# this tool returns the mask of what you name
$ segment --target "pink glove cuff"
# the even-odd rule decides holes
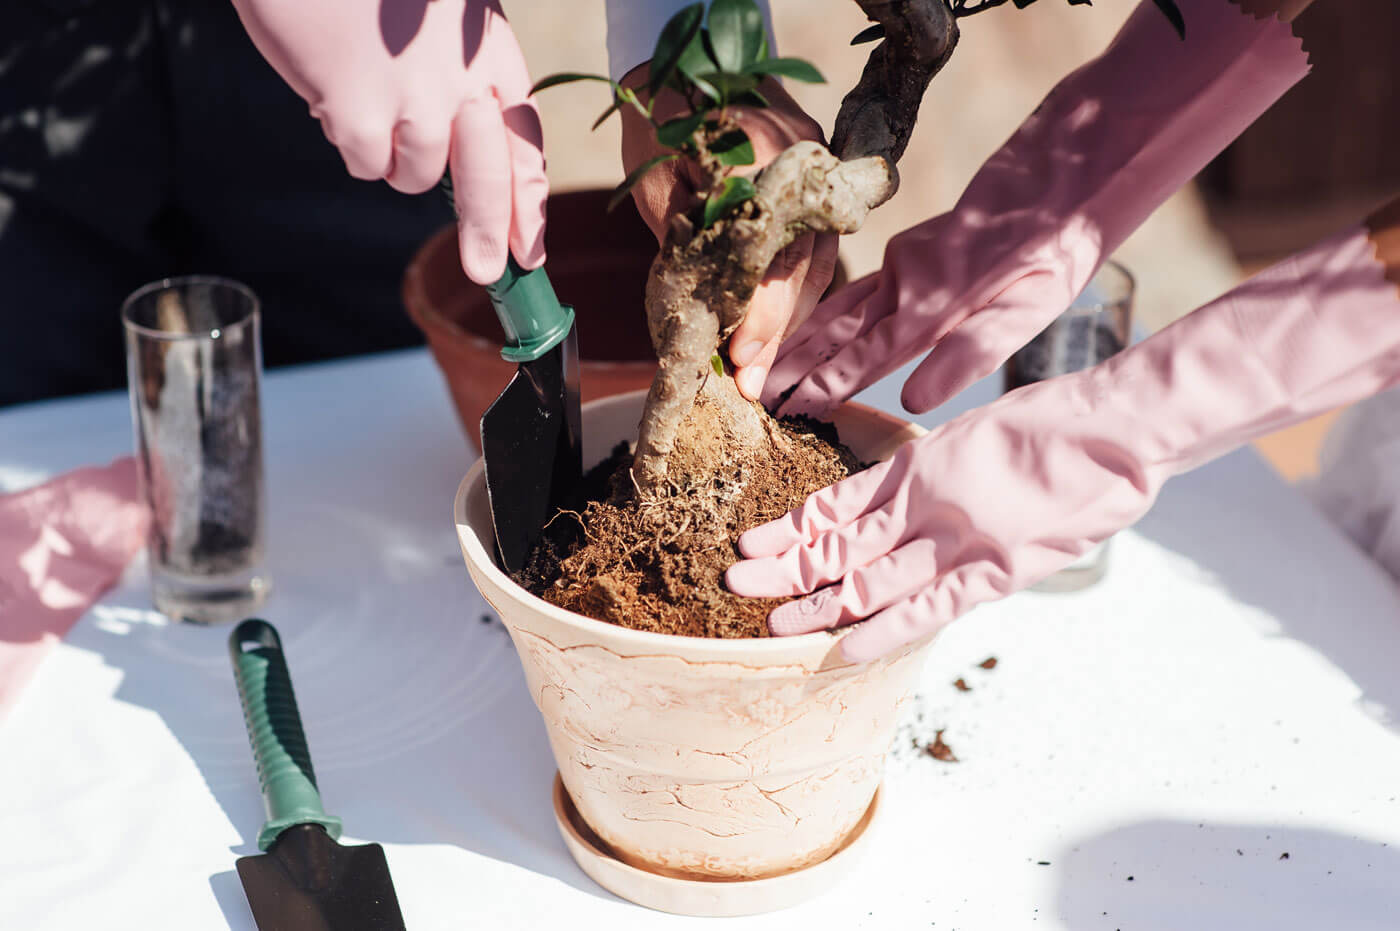
[[[1275,16],[1257,20],[1230,0],[1178,0],[1187,25],[1187,41],[1180,40],[1152,4],[1142,2],[1103,56],[1062,82],[1030,124],[1050,120],[1047,134],[1055,144],[1036,149],[1047,154],[1069,151],[1086,160],[1072,173],[1091,182],[1085,190],[1070,193],[1068,203],[1082,198],[1084,214],[1096,219],[1101,231],[1104,256],[1112,252],[1161,203],[1196,174],[1311,69],[1301,38]],[[1028,124],[1028,135],[1039,133]]]
[[[1142,2],[1105,53],[1065,78],[1017,132],[979,171],[953,211],[897,236],[887,248],[883,270],[829,300],[780,352],[767,402],[779,401],[785,388],[796,383],[782,410],[818,414],[891,372],[921,351],[933,350],[907,382],[903,403],[912,411],[928,410],[992,371],[1074,300],[1106,257],[1172,192],[1179,188],[1310,69],[1300,41],[1278,18],[1256,19],[1228,0],[1181,0],[1188,38],[1184,43],[1150,2]]]
[[[1137,418],[1146,434],[1137,451],[1142,459],[1174,474],[1191,469],[1247,441],[1381,391],[1400,381],[1400,287],[1388,279],[1369,229],[1357,225],[1256,276],[1227,295],[1180,320],[1091,373],[1098,390],[1128,417],[1151,408],[1152,418]]]

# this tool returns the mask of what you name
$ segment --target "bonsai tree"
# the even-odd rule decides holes
[[[958,19],[1003,5],[1009,0],[856,0],[874,24],[855,37],[852,44],[877,41],[858,83],[845,98],[837,115],[829,149],[812,141],[797,142],[756,173],[741,172],[755,161],[753,147],[734,117],[733,106],[766,107],[759,83],[768,75],[821,83],[821,72],[804,60],[770,56],[762,15],[753,0],[714,0],[707,13],[702,2],[681,10],[665,25],[655,45],[647,85],[634,91],[602,76],[571,73],[549,76],[535,90],[587,79],[611,84],[613,99],[594,128],[623,107],[631,107],[653,124],[658,144],[668,150],[637,167],[619,186],[612,201],[617,204],[647,172],[669,159],[689,159],[701,179],[693,204],[673,217],[646,284],[646,317],[659,364],[641,422],[632,474],[641,496],[654,496],[665,483],[678,442],[712,451],[718,468],[742,451],[759,449],[776,438],[765,411],[740,395],[716,350],[742,321],[755,289],[777,253],[807,232],[847,234],[858,230],[869,211],[891,198],[898,186],[897,162],[906,148],[925,89],[952,54],[959,38]],[[679,94],[688,104],[681,114],[661,123],[653,117],[653,97],[665,87]],[[698,399],[716,412],[682,431]],[[1185,27],[1172,0],[1154,0],[1183,34]],[[1010,0],[1022,9],[1036,0]]]

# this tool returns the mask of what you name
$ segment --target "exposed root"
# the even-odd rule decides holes
[[[857,0],[869,16],[884,25],[887,38],[872,53],[859,84],[847,95],[837,119],[832,152],[812,140],[790,146],[754,177],[756,195],[731,216],[703,229],[698,226],[703,196],[687,214],[675,215],[649,277],[646,293],[647,320],[660,363],[639,429],[635,471],[641,494],[652,494],[667,472],[681,426],[701,392],[710,389],[710,359],[717,346],[741,324],[756,287],[778,253],[805,233],[851,233],[859,229],[869,212],[893,195],[899,183],[894,164],[906,147],[925,88],[951,54],[958,36],[955,20],[943,0]],[[737,440],[744,444],[762,443],[773,435],[763,424],[766,414],[731,390],[715,392],[730,410]],[[705,197],[717,195],[725,172],[709,154],[702,134],[696,136]]]

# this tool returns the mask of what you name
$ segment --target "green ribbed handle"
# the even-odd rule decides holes
[[[512,255],[508,255],[506,270],[501,278],[486,288],[499,321],[505,333],[506,343],[501,352],[503,358],[516,364],[537,360],[565,339],[574,323],[575,314],[572,308],[560,303],[543,267],[527,271],[522,268]],[[444,174],[440,186],[455,214],[456,208],[450,174]]]
[[[505,274],[497,281],[486,288],[508,341],[500,354],[508,361],[519,363],[538,359],[561,342],[568,334],[574,323],[574,309],[560,303],[543,267],[527,271],[518,264],[513,256],[508,256]]]
[[[229,647],[246,727],[258,771],[267,818],[257,838],[258,849],[266,851],[283,831],[295,825],[311,823],[322,825],[332,839],[340,838],[341,820],[324,812],[280,639],[273,625],[255,618],[240,622],[229,638]]]

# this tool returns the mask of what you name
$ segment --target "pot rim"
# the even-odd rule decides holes
[[[829,658],[822,665],[850,665],[834,647],[856,625],[849,625],[833,630],[792,636],[752,638],[711,638],[636,630],[563,609],[540,598],[522,587],[498,566],[494,557],[485,547],[468,517],[467,502],[473,490],[484,482],[484,457],[479,457],[459,484],[453,503],[453,517],[462,547],[470,562],[499,588],[513,594],[533,609],[567,625],[597,636],[599,642],[625,648],[630,652],[676,655],[678,651],[693,656],[703,652],[705,660],[765,666],[794,662],[801,656],[824,655]],[[909,432],[911,438],[927,432],[920,426],[863,403],[847,401],[840,408],[869,415]],[[584,412],[604,406],[629,404],[646,395],[645,389],[595,399],[582,406]]]

